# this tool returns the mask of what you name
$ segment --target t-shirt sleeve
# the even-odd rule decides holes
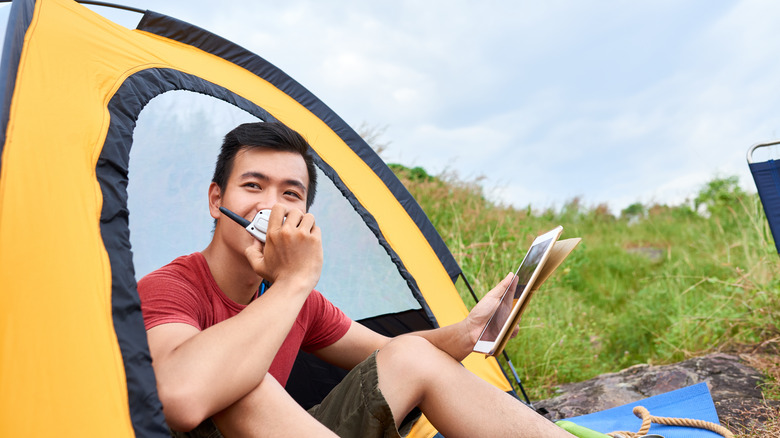
[[[309,330],[307,330],[302,345],[302,349],[307,352],[312,352],[330,345],[342,338],[348,330],[352,322],[350,318],[318,292],[315,289],[309,296],[305,304],[304,312]]]
[[[172,323],[184,323],[195,327],[200,330],[204,330],[199,322],[198,308],[196,296],[197,293],[193,285],[181,277],[161,269],[147,275],[138,282],[138,289],[146,331],[161,324]]]

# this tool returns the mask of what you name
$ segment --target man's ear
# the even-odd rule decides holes
[[[221,190],[215,182],[211,182],[208,190],[209,208],[210,214],[214,219],[218,219],[221,215],[219,208],[221,205]]]

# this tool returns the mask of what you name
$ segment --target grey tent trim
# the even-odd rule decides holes
[[[32,20],[35,7],[35,0],[18,0],[13,2],[9,14],[2,54],[0,76],[1,92],[0,99],[0,170],[1,168],[3,151],[6,139],[6,133],[10,112],[11,101],[14,93],[17,73],[20,59],[23,48],[25,35]]]

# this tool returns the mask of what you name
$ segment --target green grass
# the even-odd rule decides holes
[[[780,336],[780,262],[758,196],[741,192],[735,177],[714,179],[698,192],[693,203],[675,206],[634,204],[616,218],[603,205],[585,206],[575,198],[558,211],[510,208],[487,201],[477,181],[463,181],[452,175],[430,176],[422,169],[393,168],[421,205],[449,247],[478,295],[484,294],[518,263],[531,241],[538,234],[563,224],[565,237],[580,237],[584,240],[533,299],[521,322],[520,334],[508,344],[507,351],[532,399],[546,398],[561,383],[579,381],[639,363],[661,364],[674,362],[733,344],[754,343]],[[458,289],[469,307],[475,303],[462,283]]]

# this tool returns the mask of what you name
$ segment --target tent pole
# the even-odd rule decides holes
[[[105,2],[98,1],[84,0],[76,0],[77,3],[99,6],[115,8],[143,14],[146,12],[145,10],[128,6],[117,4]],[[12,0],[0,0],[0,3],[8,3],[12,2]]]
[[[526,403],[533,408],[533,406],[525,390],[515,369],[506,351],[503,351],[503,355],[506,361],[515,380],[519,387],[524,398]]]
[[[476,295],[472,287],[468,281],[465,275],[461,270],[460,275],[460,277],[464,280],[465,284],[469,290],[471,295],[475,301],[476,302],[474,303],[479,302],[479,298]]]
[[[98,1],[84,0],[76,0],[77,3],[87,4],[91,5],[108,7],[130,11],[139,13],[144,14],[146,11],[142,9],[132,7],[118,4],[111,3]],[[9,3],[13,0],[0,0],[0,3]]]
[[[100,6],[108,7],[125,10],[139,13],[144,14],[145,10],[140,9],[123,5],[99,1],[79,0],[75,0],[79,3]]]

